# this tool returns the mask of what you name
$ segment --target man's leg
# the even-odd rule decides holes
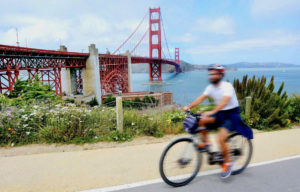
[[[232,163],[230,158],[229,155],[229,147],[226,141],[227,138],[230,132],[223,127],[222,127],[219,132],[218,134],[218,138],[222,151],[224,159],[224,161],[222,167],[221,178],[226,178],[230,176],[231,175],[233,163]]]
[[[229,134],[229,133],[226,128],[221,127],[223,128],[220,128],[218,135],[218,139],[222,152],[224,159],[224,163],[226,163],[230,162],[229,155],[229,148],[227,144],[226,140]]]
[[[206,124],[209,123],[213,123],[215,122],[215,118],[213,117],[204,117],[200,119],[198,124],[200,128],[201,127],[202,127],[206,128]],[[202,141],[205,143],[209,142],[208,141],[208,131],[206,130],[202,130],[201,129],[200,134],[202,137]]]

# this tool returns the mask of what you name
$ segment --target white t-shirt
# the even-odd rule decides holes
[[[239,105],[236,94],[234,88],[231,83],[223,81],[221,81],[217,88],[215,85],[211,84],[207,86],[203,93],[204,95],[212,97],[214,99],[214,103],[217,105],[219,104],[224,96],[230,96],[231,100],[230,98],[229,103],[221,110],[227,110],[232,109],[239,106]]]

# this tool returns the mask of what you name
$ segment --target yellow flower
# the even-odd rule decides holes
[[[171,121],[169,118],[167,121],[170,125]]]

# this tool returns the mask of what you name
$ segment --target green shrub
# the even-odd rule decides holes
[[[111,95],[108,96],[108,97],[103,100],[103,104],[107,106],[112,107],[116,106],[116,98]]]
[[[128,133],[126,132],[112,131],[108,138],[109,141],[117,141],[119,142],[130,141],[132,140],[132,136]]]
[[[70,103],[75,103],[75,99],[71,98],[67,98],[66,100],[65,98],[65,102]]]
[[[1,94],[0,95],[0,110],[1,110],[10,104],[10,101],[5,95]]]
[[[292,94],[294,95],[290,98],[291,102],[289,108],[289,115],[292,121],[296,122],[300,122],[300,95]]]
[[[92,107],[99,105],[96,97],[94,97],[91,99],[92,100],[86,103]]]
[[[50,86],[43,84],[43,82],[39,81],[37,77],[35,79],[31,81],[27,80],[18,80],[15,82],[13,91],[7,96],[12,99],[10,103],[14,106],[23,106],[31,103],[44,102],[61,102],[61,98],[55,94],[55,93],[51,88]]]
[[[240,104],[242,113],[244,113],[245,109],[245,97],[250,96],[252,97],[251,110],[250,119],[244,119],[249,126],[259,129],[276,129],[282,126],[289,126],[290,124],[288,109],[289,108],[290,100],[286,92],[282,93],[284,86],[283,82],[276,93],[274,90],[274,78],[273,75],[268,85],[266,85],[266,77],[262,76],[263,77],[256,79],[254,75],[253,77],[248,79],[248,77],[246,74],[241,82],[237,79],[234,80],[234,87],[236,91],[238,99],[240,100]]]

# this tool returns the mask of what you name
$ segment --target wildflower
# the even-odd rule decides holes
[[[26,135],[29,135],[30,133],[31,132],[26,132]]]
[[[57,105],[54,106],[58,108],[61,107],[61,104],[57,104]]]
[[[136,123],[132,122],[131,125],[134,126],[135,124]]]
[[[14,147],[15,144],[13,143],[11,143],[11,147]]]

